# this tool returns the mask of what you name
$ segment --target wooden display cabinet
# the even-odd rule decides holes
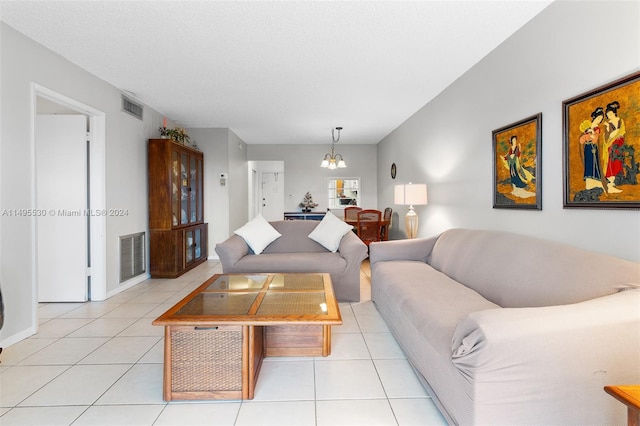
[[[168,139],[150,139],[148,146],[149,214],[150,246],[150,273],[153,278],[179,276],[206,260],[208,255],[207,234],[207,225],[204,221],[203,200],[203,153]]]

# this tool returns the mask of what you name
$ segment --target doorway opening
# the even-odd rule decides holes
[[[249,221],[259,214],[269,221],[283,220],[284,214],[284,161],[249,161],[249,168],[250,175],[249,180]]]
[[[101,111],[39,85],[33,83],[32,88],[31,185],[31,201],[35,211],[41,209],[48,219],[57,219],[56,225],[71,223],[73,219],[80,219],[83,232],[82,238],[76,247],[86,265],[84,289],[85,300],[106,300],[106,244],[105,239],[106,217],[91,212],[104,211],[106,197],[105,174],[105,114]],[[43,185],[43,177],[50,177],[55,180],[56,176],[42,176],[42,174],[51,173],[53,169],[39,169],[38,162],[42,166],[45,142],[40,120],[44,115],[59,118],[64,121],[63,117],[75,117],[84,127],[84,143],[76,151],[80,151],[80,163],[75,170],[82,170],[81,182],[77,186],[84,192],[77,197],[83,199],[82,204],[78,206],[72,203],[60,206],[52,206],[40,205],[66,196],[69,189],[59,185]],[[50,224],[43,222],[39,223],[39,217],[32,217],[32,283],[34,298],[34,310],[33,314],[34,328],[37,324],[37,305],[40,298],[41,271],[46,270],[46,253],[42,250],[48,238],[50,242],[57,237],[51,232]],[[55,152],[56,146],[49,146],[46,150]],[[69,146],[60,145],[61,150],[70,150]],[[59,168],[52,173],[59,173]]]

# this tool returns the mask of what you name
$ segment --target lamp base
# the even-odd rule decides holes
[[[412,239],[417,236],[418,229],[419,219],[418,215],[414,212],[414,207],[411,205],[405,217],[405,227],[407,238]]]

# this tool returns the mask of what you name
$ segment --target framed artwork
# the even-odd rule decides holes
[[[541,183],[541,137],[542,113],[532,116],[493,131],[493,175],[494,185],[493,208],[528,209],[542,210]]]
[[[640,71],[570,99],[563,102],[563,148],[564,208],[640,208],[640,187],[638,181],[640,154]]]

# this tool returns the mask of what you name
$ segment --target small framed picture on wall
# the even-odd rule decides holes
[[[537,114],[526,118],[493,131],[493,202],[493,208],[526,209],[542,210],[541,185],[541,137],[542,113]]]

